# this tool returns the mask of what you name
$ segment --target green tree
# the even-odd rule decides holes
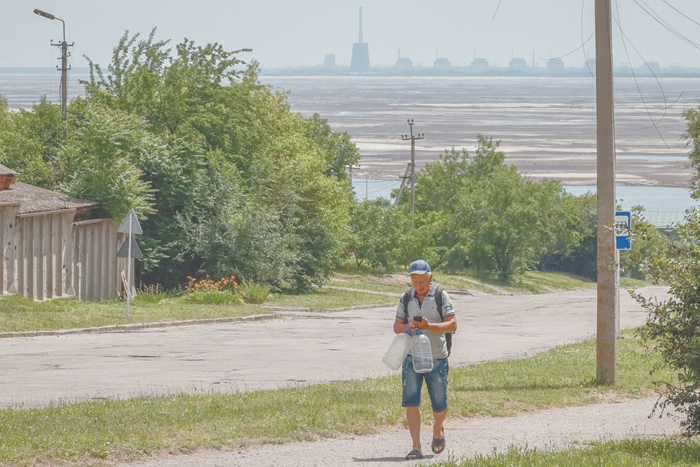
[[[246,66],[238,56],[243,50],[227,52],[218,43],[200,47],[187,40],[170,49],[167,41],[155,41],[155,29],[145,41],[125,33],[115,50],[106,75],[98,64],[91,62],[91,78],[86,84],[87,100],[97,106],[120,111],[143,118],[148,131],[160,138],[166,149],[161,157],[139,157],[137,165],[154,191],[156,211],[144,225],[144,231],[154,231],[154,236],[144,235],[144,240],[158,242],[155,232],[179,232],[178,225],[187,226],[186,234],[168,239],[161,249],[163,253],[160,270],[174,275],[193,274],[192,269],[213,275],[236,269],[256,278],[265,277],[274,283],[288,281],[300,291],[327,280],[332,267],[339,262],[347,247],[349,183],[344,180],[344,164],[356,162],[359,156],[348,135],[333,133],[325,120],[317,116],[307,119],[290,111],[286,93],[276,92],[258,82],[256,62]],[[213,251],[222,251],[236,239],[223,237],[226,228],[238,239],[243,239],[234,229],[255,231],[255,222],[262,222],[261,229],[284,236],[284,241],[268,243],[278,251],[249,251],[278,260],[283,271],[262,266],[249,268],[241,263],[245,256],[240,250],[216,260]],[[244,201],[219,200],[228,208],[213,209],[206,191],[214,177],[211,170],[220,171],[219,178],[235,175],[236,190]],[[208,240],[197,243],[192,241],[192,232],[198,232]],[[238,249],[262,244],[251,241],[247,243],[236,243]],[[185,254],[177,254],[174,245],[183,246]],[[187,215],[176,222],[177,212]],[[329,177],[332,169],[336,177]]]
[[[354,253],[357,264],[361,265],[366,261],[370,266],[390,270],[400,263],[395,254],[395,250],[397,242],[404,232],[410,230],[410,217],[405,209],[391,207],[383,208],[375,200],[367,200],[360,203],[355,202],[351,210],[350,227],[353,233],[349,248]]]
[[[579,243],[581,237],[569,228],[574,219],[566,208],[570,198],[557,181],[545,179],[539,183],[523,178],[514,166],[505,166],[503,153],[498,150],[498,143],[483,139],[474,161],[469,167],[469,183],[464,185],[460,193],[453,222],[460,239],[463,243],[470,263],[480,275],[496,274],[500,280],[507,281],[520,276],[526,270],[535,266],[544,253]]]
[[[33,109],[29,111],[23,109],[18,112],[10,112],[7,107],[7,100],[0,95],[0,159],[0,163],[18,172],[18,179],[22,182],[53,190],[65,177],[65,161],[62,156],[61,151],[63,144],[63,124],[60,106],[51,103],[43,95],[38,103],[34,104]]]
[[[116,219],[122,219],[132,207],[140,216],[145,216],[153,212],[152,203],[152,191],[149,183],[141,179],[142,173],[138,166],[140,157],[153,157],[156,152],[163,152],[163,145],[156,137],[145,130],[140,119],[122,112],[96,108],[81,100],[71,106],[71,136],[64,150],[66,159],[70,161],[69,170],[73,175],[61,185],[61,190],[72,196],[100,202],[107,215]]]

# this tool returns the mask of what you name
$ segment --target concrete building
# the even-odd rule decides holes
[[[473,71],[484,71],[488,69],[489,67],[488,61],[484,58],[474,58],[472,62],[471,63],[471,67]]]
[[[405,57],[401,57],[400,50],[398,52],[398,59],[395,64],[395,67],[400,70],[404,70],[411,69],[413,65],[412,61],[409,58]]]
[[[326,54],[324,59],[323,66],[323,67],[328,69],[332,69],[336,67],[335,55],[333,54]]]
[[[556,72],[563,71],[565,67],[563,60],[559,58],[554,58],[547,61],[547,67],[548,71]]]
[[[509,64],[509,68],[512,70],[523,70],[527,68],[527,61],[521,58],[512,58]]]
[[[360,73],[365,72],[369,72],[371,68],[370,64],[368,48],[368,44],[363,42],[362,6],[359,9],[359,42],[353,44],[353,49],[350,68],[350,72],[356,72]]]
[[[94,218],[99,210],[99,203],[72,198],[62,194],[16,181],[16,173],[0,164],[0,240],[3,254],[0,269],[0,295],[19,293],[28,298],[41,301],[57,298],[76,298],[80,300],[98,301],[117,298],[123,290],[120,272],[127,269],[127,260],[116,256],[119,247],[127,235],[116,232],[120,223],[114,219]]]
[[[436,57],[435,61],[434,62],[434,69],[450,69],[451,65],[450,61],[446,58],[442,58]]]

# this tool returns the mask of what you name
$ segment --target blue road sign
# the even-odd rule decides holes
[[[621,250],[627,250],[631,249],[630,228],[631,230],[631,213],[628,211],[617,211],[615,215],[614,227],[616,243],[616,249]]]

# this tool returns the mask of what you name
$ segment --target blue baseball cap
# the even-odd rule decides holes
[[[421,260],[416,260],[410,264],[408,269],[409,275],[416,274],[425,274],[431,272],[431,268],[428,262]]]

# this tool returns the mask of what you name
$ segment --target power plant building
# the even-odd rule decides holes
[[[362,6],[359,9],[359,42],[353,44],[353,49],[350,68],[350,72],[359,72],[357,73],[369,72],[371,68],[369,59],[368,44],[363,42],[363,29]]]

